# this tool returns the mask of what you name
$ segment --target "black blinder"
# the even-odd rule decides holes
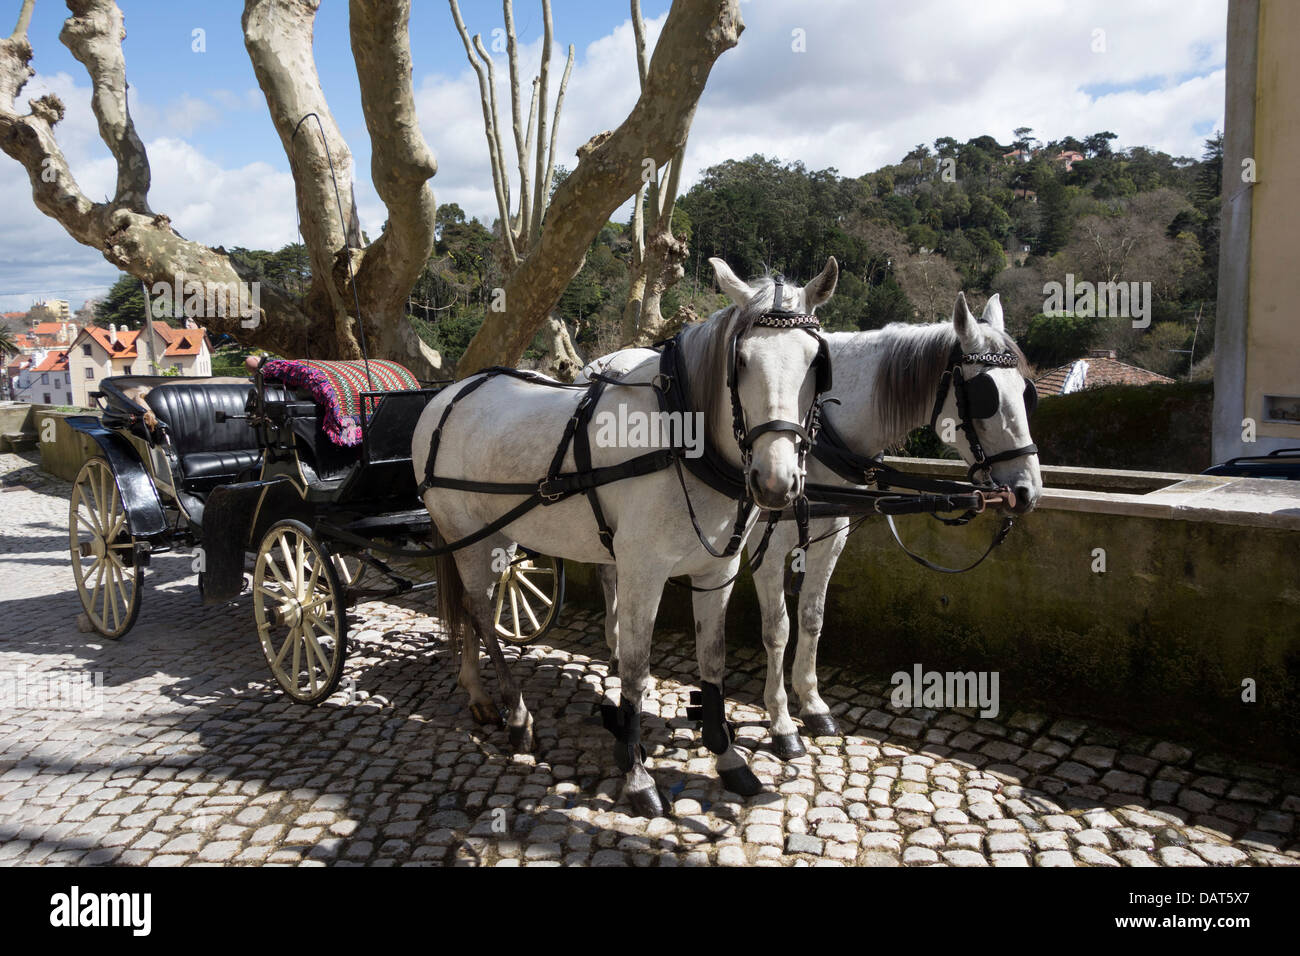
[[[833,380],[831,358],[827,339],[818,335],[818,353],[814,363],[816,371],[815,384],[816,391],[819,395],[830,391],[833,386]]]
[[[1038,402],[1038,395],[1035,384],[1030,380],[1026,378],[1023,396],[1023,401],[1027,415],[1033,415],[1036,409]]]
[[[988,373],[981,373],[965,381],[964,386],[968,417],[976,419],[990,418],[996,414],[1000,404],[1000,394],[996,383]]]

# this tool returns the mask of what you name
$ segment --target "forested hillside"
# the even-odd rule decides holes
[[[1222,137],[1210,138],[1200,159],[1178,158],[1142,147],[1117,148],[1113,132],[1041,143],[1021,128],[1009,144],[987,135],[961,143],[946,137],[916,147],[894,164],[857,178],[757,155],[712,166],[677,203],[673,232],[690,246],[686,277],[663,297],[664,316],[687,305],[703,316],[724,302],[712,287],[711,256],[722,256],[742,276],[777,271],[801,280],[816,273],[832,253],[842,265],[839,288],[820,314],[831,329],[872,329],[893,321],[931,321],[949,314],[956,292],[963,288],[976,305],[993,292],[1000,292],[1010,327],[1034,362],[1046,368],[1079,356],[1090,348],[1114,348],[1121,359],[1171,376],[1186,377],[1193,358],[1200,378],[1209,373],[1213,345]],[[455,360],[464,349],[500,287],[492,230],[450,202],[437,208],[437,246],[410,296],[408,308],[424,338]],[[619,346],[618,324],[629,293],[630,222],[610,222],[599,234],[558,306],[580,351],[588,358]],[[1151,327],[1136,330],[1129,319],[1082,315],[1044,316],[1045,282],[1064,282],[1068,273],[1078,281],[1151,283]],[[283,285],[308,281],[305,252],[296,244],[274,252],[231,250]],[[137,324],[141,304],[138,283],[128,279],[101,305],[100,320]]]

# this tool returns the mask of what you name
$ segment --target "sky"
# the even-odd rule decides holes
[[[1041,141],[1111,130],[1119,147],[1140,145],[1198,158],[1205,138],[1223,126],[1226,0],[740,0],[746,31],[714,66],[692,127],[683,174],[683,192],[712,164],[757,153],[856,176],[900,160],[911,147],[949,135],[961,141],[988,133],[1006,144],[1017,127],[1028,126]],[[126,18],[125,54],[132,112],[154,173],[149,205],[168,215],[181,235],[212,245],[274,249],[297,239],[292,179],[241,39],[241,0],[118,0]],[[418,116],[440,168],[432,184],[439,203],[453,202],[487,222],[496,215],[477,85],[445,0],[413,0],[411,39]],[[638,85],[628,4],[619,0],[553,0],[552,98],[570,42],[577,55],[560,123],[556,162],[572,168],[576,149],[594,134],[617,127],[638,97]],[[74,308],[107,290],[119,272],[36,209],[25,169],[0,152],[0,311],[24,310],[38,299],[67,298]],[[55,132],[78,182],[93,201],[112,195],[114,162],[96,133],[88,74],[57,39],[67,8],[55,0],[40,0],[29,31],[36,71],[19,102],[54,91],[68,108]],[[368,176],[370,152],[348,38],[346,1],[323,0],[316,24],[315,55],[327,100],[354,156],[354,183],[363,229],[374,239],[386,215]],[[541,0],[514,0],[525,79],[535,74],[542,46]],[[489,45],[503,20],[496,0],[461,0],[466,25]],[[642,0],[651,47],[667,14],[670,0]],[[0,0],[0,34],[9,34],[20,0]],[[497,58],[500,109],[508,114],[504,53]]]

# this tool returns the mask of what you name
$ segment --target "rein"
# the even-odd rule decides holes
[[[992,486],[991,465],[1038,452],[1037,445],[1031,444],[987,456],[975,428],[973,419],[991,417],[997,410],[997,388],[984,371],[967,379],[962,366],[971,364],[989,368],[1017,367],[1020,359],[1012,352],[963,353],[959,345],[955,345],[939,382],[929,427],[937,433],[937,420],[951,387],[956,398],[960,426],[966,436],[975,461],[968,469],[968,483],[929,478],[901,471],[883,462],[883,452],[869,458],[853,451],[828,421],[821,424],[821,433],[812,450],[815,457],[838,476],[853,485],[876,485],[875,489],[812,484],[805,489],[819,516],[842,516],[846,509],[866,511],[863,520],[873,513],[885,515],[893,539],[909,557],[926,568],[943,573],[964,573],[979,565],[1006,539],[1015,523],[1011,516],[1004,516],[986,551],[966,568],[953,569],[934,564],[907,548],[899,536],[893,516],[908,514],[928,514],[947,526],[963,526],[992,504],[1003,503],[1014,507],[1016,497],[1009,489]],[[1032,383],[1026,380],[1025,405],[1031,412],[1038,399]],[[976,484],[975,475],[984,471],[988,482]],[[957,518],[941,517],[942,512],[963,511]],[[898,494],[896,488],[911,490],[914,494]]]

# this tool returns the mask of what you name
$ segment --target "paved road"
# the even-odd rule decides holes
[[[606,675],[599,614],[574,610],[547,646],[527,650],[516,665],[537,720],[536,754],[508,754],[504,734],[473,725],[444,640],[426,605],[369,604],[356,615],[344,689],[315,710],[284,702],[264,669],[246,601],[218,609],[200,607],[187,557],[156,558],[137,627],[119,643],[80,633],[66,546],[67,484],[37,475],[22,458],[0,456],[0,599],[5,627],[0,635],[0,864],[601,865],[912,865],[999,866],[1300,865],[1295,819],[1300,802],[1300,775],[1044,714],[1016,713],[997,723],[952,711],[892,711],[885,685],[845,669],[824,673],[824,695],[851,734],[818,740],[808,756],[783,764],[759,747],[751,764],[770,792],[747,801],[723,791],[684,709],[697,676],[691,645],[680,632],[659,634],[645,729],[652,773],[674,795],[674,818],[648,821],[628,815],[609,756],[608,738],[591,716]],[[741,737],[756,744],[764,738],[761,652],[740,652],[727,690]],[[77,681],[102,679],[102,691],[77,698]]]

